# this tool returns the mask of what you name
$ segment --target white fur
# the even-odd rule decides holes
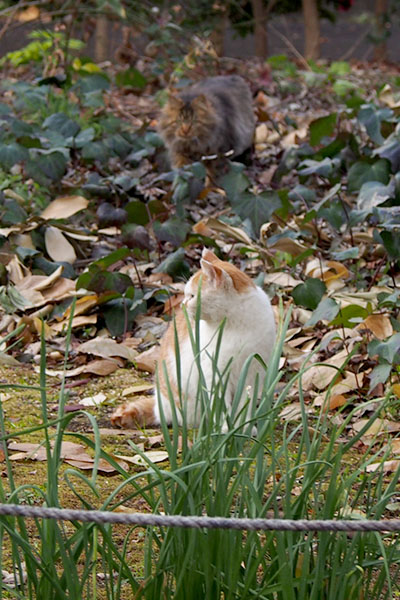
[[[221,373],[229,362],[233,358],[225,400],[227,408],[231,407],[241,371],[246,360],[251,354],[258,353],[267,364],[275,344],[276,330],[273,312],[267,295],[258,287],[250,286],[240,293],[234,287],[231,277],[219,268],[219,285],[215,267],[203,259],[201,263],[203,272],[207,277],[207,285],[202,286],[201,297],[200,344],[202,369],[208,390],[210,389],[213,375],[212,362],[208,356],[214,356],[218,337],[218,329],[223,319],[226,319],[219,353],[218,366]],[[183,394],[186,406],[186,420],[189,425],[198,425],[200,415],[196,413],[196,399],[198,388],[198,370],[195,362],[190,339],[186,336],[180,342],[181,378]],[[186,285],[184,303],[193,322],[196,310],[197,286],[191,278]],[[249,369],[246,382],[247,386],[254,386],[257,373],[260,377],[260,387],[262,385],[265,373],[259,363],[254,359]],[[168,422],[172,422],[171,405],[168,397],[161,396],[161,402],[164,414]],[[172,367],[168,375],[176,384],[176,366],[174,348],[170,348],[170,355]],[[160,421],[158,401],[154,416]],[[246,401],[246,394],[242,396],[239,410]],[[181,422],[179,409],[177,411],[179,422]]]

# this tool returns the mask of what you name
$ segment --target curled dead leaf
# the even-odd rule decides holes
[[[50,226],[46,228],[45,235],[45,244],[48,255],[56,262],[66,262],[72,264],[76,261],[76,254],[74,248],[61,231],[56,227]]]

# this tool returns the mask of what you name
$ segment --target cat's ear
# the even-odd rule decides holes
[[[168,102],[169,107],[174,109],[179,110],[181,109],[183,105],[183,101],[182,100],[175,91],[169,89],[168,94],[168,99],[167,104]]]
[[[207,261],[212,263],[219,260],[215,254],[210,250],[206,248],[203,248],[202,254],[202,258]]]
[[[202,258],[200,262],[202,272],[203,272],[206,277],[208,282],[212,285],[216,287],[223,286],[229,289],[233,286],[232,280],[229,274],[220,267],[204,258]]]
[[[191,105],[194,110],[199,109],[209,109],[210,105],[209,101],[206,95],[205,94],[201,94],[197,96],[191,101]]]

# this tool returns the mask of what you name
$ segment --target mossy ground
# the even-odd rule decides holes
[[[30,387],[25,389],[4,388],[1,393],[6,435],[13,435],[8,441],[40,443],[45,439],[43,429],[20,434],[42,423],[39,383],[39,375],[29,368],[12,368],[2,367],[0,383],[6,386],[16,384]],[[108,398],[100,407],[88,407],[86,410],[94,415],[100,428],[111,428],[110,415],[117,402],[122,402],[122,391],[144,376],[132,369],[121,369],[106,377],[90,379],[82,386],[67,387],[67,404],[78,404],[81,398],[93,396],[101,392]],[[72,473],[73,467],[63,462],[59,468],[59,500],[61,508],[82,509],[81,495],[93,508],[100,509],[110,495],[125,479],[118,473],[97,475],[95,487],[97,494],[86,484],[84,479]],[[40,505],[44,502],[41,492],[46,493],[47,471],[47,462],[35,460],[12,460],[12,468],[14,489],[19,487],[18,502]],[[130,538],[126,558],[136,576],[141,577],[143,569],[143,544],[145,532],[142,528],[130,528],[123,526],[113,526],[113,541],[121,549],[128,534]],[[132,448],[128,443],[130,436],[122,435],[116,428],[114,436],[110,431],[105,435],[101,434],[101,446],[104,451],[113,454],[134,455]],[[88,439],[94,440],[92,425],[85,414],[77,412],[68,426],[68,435],[64,435],[64,440],[82,444],[82,440],[77,438],[73,433],[84,433]],[[48,377],[46,394],[49,420],[56,419],[61,383],[59,378]],[[130,490],[123,491],[115,497],[113,503],[122,502],[125,508],[133,512],[145,511],[148,507],[142,498],[126,499]],[[12,567],[10,539],[6,535],[3,546],[2,568],[6,570]],[[40,545],[40,541],[35,523],[31,519],[27,519],[26,524],[33,545]],[[6,498],[9,498],[11,489],[5,462],[3,462],[1,470],[2,484]],[[132,437],[135,442],[142,441],[153,432],[143,430]],[[64,523],[65,533],[74,531],[71,523]],[[100,578],[97,598],[102,599],[102,583]],[[129,465],[130,475],[142,468]],[[92,471],[81,471],[87,478],[91,477]],[[49,434],[55,433],[56,427],[50,425]],[[93,454],[92,450],[88,447],[87,454]],[[6,442],[2,442],[5,451]],[[101,565],[97,570],[101,573]],[[72,382],[68,379],[67,386]]]

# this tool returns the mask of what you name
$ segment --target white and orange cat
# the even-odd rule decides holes
[[[226,387],[224,400],[226,409],[229,414],[244,363],[249,356],[257,352],[267,364],[275,344],[276,331],[273,311],[267,295],[244,273],[232,264],[221,260],[210,250],[204,248],[200,263],[202,268],[192,276],[185,286],[184,303],[194,332],[199,284],[201,279],[200,307],[201,311],[199,326],[201,368],[207,390],[211,389],[215,371],[212,358],[216,354],[220,324],[225,321],[218,351],[218,369],[221,374],[230,362],[229,377]],[[157,366],[159,381],[160,399],[155,395],[132,402],[116,409],[111,418],[114,425],[128,428],[137,425],[160,425],[159,401],[167,423],[172,423],[172,409],[164,372],[166,367],[169,385],[176,403],[178,422],[182,423],[175,348],[175,330],[172,322],[161,342],[160,355]],[[184,403],[186,425],[197,426],[201,418],[197,399],[198,395],[199,371],[197,367],[184,313],[180,308],[175,317],[176,329],[179,342],[181,397]],[[257,359],[253,359],[247,374],[245,391],[236,410],[241,410],[248,399],[249,386],[254,387],[256,376],[260,375],[260,387],[262,387],[264,371]]]

